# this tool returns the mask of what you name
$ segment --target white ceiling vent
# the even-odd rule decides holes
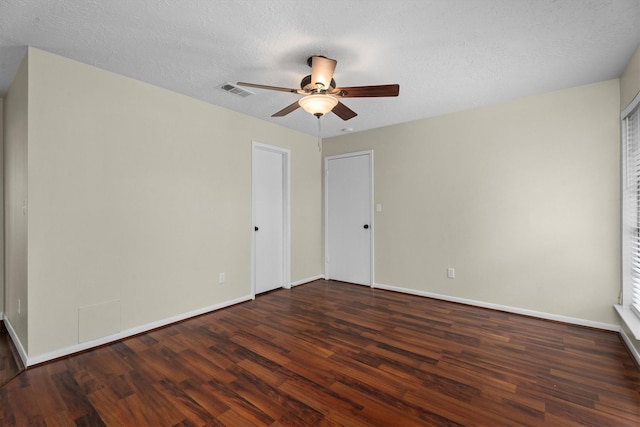
[[[247,97],[254,94],[254,93],[242,88],[232,84],[228,82],[226,82],[219,86],[223,90],[241,97]]]

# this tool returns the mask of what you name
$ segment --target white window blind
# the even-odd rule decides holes
[[[623,164],[624,169],[623,208],[623,215],[624,233],[623,240],[627,246],[623,251],[625,255],[624,266],[627,271],[625,275],[627,283],[623,283],[623,304],[630,307],[635,314],[640,317],[640,107],[636,104],[634,109],[623,118],[622,126],[624,155]]]

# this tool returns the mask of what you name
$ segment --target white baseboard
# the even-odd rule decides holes
[[[21,356],[26,367],[31,366],[69,355],[126,338],[132,336],[143,333],[187,319],[214,311],[253,299],[252,295],[248,295],[239,298],[179,315],[146,324],[141,326],[128,329],[115,334],[57,350],[32,357]]]
[[[27,362],[28,358],[27,354],[12,325],[10,321],[3,316],[3,321],[6,328],[22,361],[23,366],[28,366]]]
[[[325,279],[325,276],[323,275],[316,275],[318,276],[314,276],[307,278],[302,279],[291,283],[291,287],[297,286],[317,280],[321,279]]]
[[[630,353],[635,360],[638,366],[640,366],[640,354],[633,344],[632,339],[625,332],[623,328],[621,328],[619,332],[622,338]]]
[[[254,299],[255,295],[248,295],[236,299],[183,314],[122,331],[116,334],[89,341],[32,357],[27,356],[16,335],[9,323],[5,321],[8,329],[17,347],[24,364],[27,367],[42,363],[79,352],[103,345],[174,323],[193,317],[220,309],[243,302]],[[324,274],[311,277],[299,280],[291,284],[292,287],[320,279],[324,279]]]
[[[460,303],[485,308],[487,308],[517,314],[572,324],[599,329],[620,332],[620,327],[619,325],[596,322],[588,320],[542,312],[514,307],[496,304],[480,301],[457,297],[410,289],[380,284],[376,284],[372,287],[376,288],[404,293],[432,298],[452,302]]]
[[[640,318],[632,311],[630,307],[623,306],[615,303],[614,307],[619,316],[624,323],[628,328],[632,335],[635,339],[640,341]]]
[[[597,322],[576,318],[535,311],[490,303],[462,298],[398,287],[381,284],[376,284],[372,287],[386,290],[404,293],[447,301],[465,304],[484,308],[488,308],[516,314],[525,315],[542,319],[556,321],[599,329],[618,332],[621,336],[625,345],[636,362],[640,367],[640,354],[633,344],[632,340],[619,325]]]
[[[6,328],[13,341],[25,367],[31,366],[69,355],[120,340],[190,318],[254,299],[252,295],[248,295],[236,299],[200,309],[137,327],[128,329],[115,334],[32,357],[28,357],[26,352],[13,327],[8,319],[4,318]],[[640,354],[632,344],[630,339],[618,325],[609,324],[530,310],[462,298],[376,283],[371,287],[380,289],[426,297],[518,314],[600,329],[619,332],[632,355],[640,366]],[[325,278],[324,274],[295,281],[290,286],[296,286]]]

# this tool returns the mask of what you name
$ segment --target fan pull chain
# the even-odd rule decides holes
[[[317,116],[318,122],[318,142],[317,140],[318,148],[319,152],[322,152],[322,148],[321,129],[321,122],[320,117],[322,116]]]

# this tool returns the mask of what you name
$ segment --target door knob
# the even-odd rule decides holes
[[[258,231],[259,229],[259,227],[255,226],[254,229],[254,231]]]
[[[368,229],[369,227],[368,223],[367,225],[366,223],[364,226],[364,229]]]

